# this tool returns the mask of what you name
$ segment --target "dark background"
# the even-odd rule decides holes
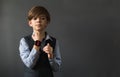
[[[55,73],[55,77],[120,77],[120,1],[118,0],[0,0],[0,77],[23,77],[23,64],[19,56],[19,52],[18,48],[19,46],[19,42],[22,37],[31,33],[32,29],[28,27],[27,20],[26,16],[28,11],[32,6],[37,5],[41,5],[47,8],[51,15],[51,23],[50,23],[48,28],[47,29],[48,33],[54,36],[59,40],[60,44],[62,59],[62,68],[60,72]]]

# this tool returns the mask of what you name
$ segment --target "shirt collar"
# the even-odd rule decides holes
[[[45,38],[43,39],[47,40],[51,39],[49,40],[53,41],[50,35],[46,32],[45,33]],[[31,33],[34,34],[34,33],[35,32]]]
[[[48,39],[52,40],[52,39],[50,35],[46,33],[46,35],[45,40],[49,40]]]

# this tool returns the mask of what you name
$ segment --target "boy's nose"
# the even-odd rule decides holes
[[[39,18],[37,18],[36,21],[41,22],[41,19]]]
[[[37,21],[41,20],[39,19],[41,18],[37,18]]]

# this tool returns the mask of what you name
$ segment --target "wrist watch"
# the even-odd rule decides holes
[[[34,45],[39,46],[41,45],[41,41],[37,40],[34,42]]]

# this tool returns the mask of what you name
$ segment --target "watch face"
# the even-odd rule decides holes
[[[37,40],[36,42],[35,40],[35,45],[38,46],[42,45],[41,44],[41,42]]]

